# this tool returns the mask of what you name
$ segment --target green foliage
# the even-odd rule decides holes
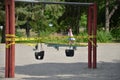
[[[112,41],[112,37],[110,33],[108,32],[107,32],[100,30],[101,31],[97,31],[97,41],[100,42],[111,42]]]
[[[22,25],[26,23],[26,22],[33,17],[31,17],[32,13],[30,9],[29,10],[30,6],[29,8],[30,4],[27,4],[27,5],[24,3],[20,5],[23,5],[21,6],[16,6],[15,11],[16,9],[16,26]],[[26,5],[26,6],[25,7],[25,5]]]
[[[38,38],[42,38],[40,40],[28,41],[30,40],[24,41],[18,41],[18,42],[33,43],[38,43],[42,42],[47,43],[51,43],[64,44],[68,44],[69,40],[68,39],[69,37],[65,35],[60,35],[62,36],[56,35],[54,35],[54,33],[50,31],[41,31],[41,32]],[[97,33],[97,42],[107,43],[108,42],[112,42],[113,39],[111,34],[102,30],[99,30]],[[89,39],[88,37],[89,37],[86,31],[82,32],[78,35],[74,35],[75,39],[76,39],[75,42],[76,44],[83,43],[87,43]],[[17,36],[20,37],[23,35],[19,35],[22,33],[17,33]]]
[[[32,17],[32,19],[34,20],[30,21],[30,23],[32,27],[33,32],[34,31],[39,35],[43,33],[44,32],[52,32],[53,31],[54,32],[55,30],[56,32],[59,27],[57,23],[57,19],[62,13],[61,12],[61,8],[62,10],[61,6],[56,5],[58,6],[52,5],[39,5],[41,4],[37,5],[35,4],[33,8],[32,9],[33,12]],[[48,25],[50,24],[54,25],[51,27]]]
[[[65,36],[49,36],[45,38],[44,41],[46,43],[59,43],[57,44],[64,43],[68,43],[68,38]]]
[[[0,24],[4,24],[5,20],[5,10],[1,9],[4,7],[0,4]]]
[[[79,35],[75,36],[76,38],[76,42],[88,42],[88,35],[86,31],[83,31],[82,33],[81,31]]]
[[[2,23],[3,24],[5,20],[5,12],[4,11],[0,11],[0,23]]]
[[[120,27],[116,27],[118,28],[113,28],[111,31],[111,33],[114,39],[115,38],[116,40],[120,39]]]
[[[16,31],[16,36],[19,37],[23,37],[25,35],[21,32]]]
[[[82,14],[80,22],[80,26],[86,27],[87,23],[87,15],[86,14]]]
[[[52,30],[47,30],[45,31],[41,31],[40,33],[40,37],[44,37],[48,36],[53,33],[55,32]]]

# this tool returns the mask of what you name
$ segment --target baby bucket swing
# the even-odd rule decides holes
[[[35,52],[35,59],[40,60],[41,60],[45,57],[44,56],[45,51],[43,50],[42,43],[40,45],[40,50]],[[35,47],[37,51],[39,47],[39,44],[38,43]]]

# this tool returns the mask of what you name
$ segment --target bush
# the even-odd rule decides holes
[[[76,37],[76,42],[88,42],[88,36],[87,32],[83,31],[85,32],[79,32],[81,33],[77,36]]]
[[[111,34],[113,37],[114,38],[117,40],[119,40],[120,38],[120,27],[116,28],[114,28],[111,30]]]
[[[41,31],[39,38],[42,38],[40,40],[28,41],[30,40],[26,41],[17,41],[20,42],[31,42],[29,43],[38,42],[53,43],[59,43],[57,44],[61,43],[66,44],[68,43],[68,36],[64,35],[59,36],[58,34],[58,36],[56,35],[50,34],[53,32],[49,31]],[[111,33],[106,32],[102,30],[98,30],[100,31],[97,31],[97,42],[111,42],[113,38],[112,37]],[[86,42],[87,44],[88,40],[88,34],[85,30],[84,32],[82,32],[78,35],[74,35],[75,39],[76,38],[75,42],[77,43]],[[21,33],[17,33],[17,36],[20,36],[18,37],[23,36],[19,34]]]
[[[100,42],[111,42],[112,40],[112,35],[108,32],[106,32],[102,30],[98,31],[97,32],[97,41]]]
[[[21,32],[16,31],[16,36],[19,37],[23,37],[25,35]]]

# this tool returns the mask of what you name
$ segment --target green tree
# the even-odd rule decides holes
[[[80,6],[72,5],[65,5],[65,9],[63,15],[59,17],[58,22],[58,24],[63,24],[67,26],[71,26],[73,30],[74,33],[77,34],[79,33],[79,29],[80,25],[79,23],[81,14],[81,7]],[[73,0],[75,1],[71,0],[65,0],[65,2],[80,2],[80,0]]]
[[[22,28],[24,28],[26,31],[27,38],[28,37],[30,36],[30,31],[31,27],[30,22],[32,19],[31,15],[32,17],[32,4],[30,3],[16,3],[16,9],[15,7],[16,11],[16,26]]]

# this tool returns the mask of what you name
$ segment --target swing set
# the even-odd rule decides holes
[[[97,57],[96,59],[97,54],[97,50],[96,46],[97,47],[96,37],[97,19],[97,8],[96,3],[88,3],[72,2],[54,2],[33,0],[5,0],[5,4],[6,18],[6,49],[5,64],[5,77],[8,78],[14,78],[15,76],[15,2],[27,2],[34,3],[49,4],[55,4],[70,5],[88,6],[88,19],[87,19],[89,40],[88,41],[88,68],[96,68],[97,66]],[[44,56],[44,51],[40,52],[36,52],[35,55],[37,59],[40,55]],[[74,53],[74,50],[67,50],[64,52],[69,53]],[[73,56],[73,54],[67,54],[67,56]],[[7,40],[7,38],[13,39],[11,41]],[[94,37],[89,37],[92,36]],[[42,56],[41,59],[43,58]]]

